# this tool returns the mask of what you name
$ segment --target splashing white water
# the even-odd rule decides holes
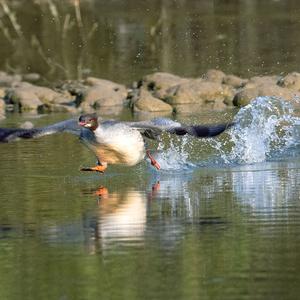
[[[259,97],[248,105],[241,109],[237,114],[234,119],[235,124],[229,132],[229,139],[232,144],[229,154],[222,150],[219,144],[217,144],[217,149],[225,163],[237,163],[241,164],[262,162],[267,160],[284,152],[291,147],[298,144],[299,136],[296,135],[295,126],[300,123],[300,119],[294,115],[296,102],[289,102],[271,97]]]
[[[226,133],[222,138],[216,138],[199,140],[186,136],[178,138],[173,138],[168,145],[160,141],[158,149],[159,151],[155,157],[158,161],[162,170],[170,171],[175,170],[190,170],[197,166],[212,166],[244,164],[263,162],[276,157],[287,155],[290,149],[300,144],[300,118],[296,116],[295,111],[297,105],[299,109],[300,102],[296,99],[290,102],[281,100],[273,97],[258,97],[248,105],[240,109],[234,118],[233,122],[235,123]],[[196,162],[191,162],[191,154],[197,152]],[[202,144],[207,148],[206,153],[200,148]],[[211,154],[207,160],[207,151]]]
[[[170,140],[170,146],[169,144],[167,149],[166,145],[162,142],[159,143],[158,147],[158,151],[159,151],[156,156],[156,158],[158,161],[160,165],[162,170],[170,171],[179,169],[182,170],[187,170],[192,168],[196,166],[193,163],[189,161],[189,156],[188,152],[186,148],[188,141],[188,137],[182,137],[181,139],[181,143],[176,144],[174,140]]]

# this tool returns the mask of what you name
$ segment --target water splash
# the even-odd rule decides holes
[[[300,123],[300,119],[295,114],[295,105],[299,105],[296,100],[292,102],[285,101],[272,97],[258,97],[248,105],[241,109],[234,118],[234,122],[236,123],[228,133],[229,137],[228,142],[232,145],[227,151],[223,149],[218,140],[212,142],[215,146],[216,151],[218,152],[224,163],[237,164],[245,164],[262,162],[286,152],[289,148],[299,144],[299,136],[295,130],[295,126]]]
[[[236,124],[220,137],[208,139],[197,139],[188,136],[180,137],[173,137],[169,142],[161,141],[158,147],[158,152],[155,156],[161,166],[161,170],[169,171],[182,170],[188,171],[192,170],[196,167],[218,167],[226,165],[230,165],[249,164],[263,162],[276,158],[280,158],[291,155],[293,149],[297,150],[293,152],[299,155],[300,133],[300,118],[296,116],[296,111],[300,106],[300,101],[296,99],[292,101],[286,101],[273,97],[258,97],[245,107],[241,108],[232,121]]]
[[[189,138],[187,137],[182,137],[180,142],[177,144],[175,139],[170,140],[170,144],[166,145],[164,142],[160,142],[158,146],[158,153],[156,154],[156,158],[161,166],[161,170],[171,171],[174,170],[188,170],[194,167],[196,165],[189,161],[189,154],[187,150]]]

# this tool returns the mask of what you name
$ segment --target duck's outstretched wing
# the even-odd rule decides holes
[[[166,132],[177,135],[181,136],[187,134],[198,138],[202,138],[213,137],[218,135],[233,125],[233,123],[229,123],[212,125],[185,125],[167,118],[157,118],[149,121],[133,122],[127,122],[127,125],[138,130],[146,137],[152,139],[156,139],[162,132]]]
[[[79,136],[80,134],[81,128],[78,124],[78,120],[74,119],[67,120],[47,126],[39,128],[26,129],[6,128],[0,128],[0,143],[8,142],[19,139],[28,139],[40,137],[46,135],[54,134],[60,132],[68,132]]]

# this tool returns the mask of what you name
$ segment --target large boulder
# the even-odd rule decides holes
[[[175,86],[188,81],[188,79],[177,76],[173,74],[162,72],[155,72],[157,73],[150,74],[144,77],[142,83],[143,87],[146,88],[153,93],[154,96],[158,98],[163,99],[165,98],[167,94],[167,90]]]
[[[204,105],[209,104],[214,104],[218,103],[225,107],[225,102],[231,102],[233,98],[233,94],[230,88],[219,83],[203,81],[202,79],[194,79],[179,85],[171,88],[167,91],[166,102],[172,105],[185,104],[190,104],[195,103]]]
[[[166,103],[159,99],[154,97],[150,92],[144,89],[141,89],[140,92],[139,98],[134,104],[134,111],[137,112],[143,111],[150,112],[167,112],[172,113],[173,109],[171,105]]]

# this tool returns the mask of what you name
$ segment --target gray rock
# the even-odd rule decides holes
[[[69,94],[61,93],[54,91],[49,88],[45,87],[36,86],[29,84],[23,84],[16,88],[8,89],[5,97],[9,102],[19,106],[21,111],[35,110],[39,108],[43,105],[46,107],[50,107],[52,105],[72,103],[74,101]]]
[[[236,89],[229,85],[223,84],[222,83],[223,93],[224,99],[222,103],[226,104],[228,106],[232,106],[233,104],[233,99],[236,93]]]
[[[66,91],[71,95],[73,95],[80,96],[80,98],[89,87],[85,85],[80,81],[75,81],[69,80],[65,82],[64,82],[56,87],[61,91]]]
[[[11,88],[23,88],[32,87],[33,85],[31,83],[27,82],[14,82],[11,86]]]
[[[116,88],[120,88],[125,87],[120,84],[113,82],[109,80],[93,77],[88,77],[84,80],[84,84],[91,86],[96,86],[109,87],[113,89]]]
[[[45,87],[35,86],[34,86],[27,88],[30,90],[38,97],[40,101],[46,104],[57,104],[66,103],[72,101],[72,98],[67,94],[59,93],[49,88]]]
[[[200,79],[195,79],[179,85],[175,88],[172,88],[167,91],[167,95],[166,100],[169,104],[173,105],[184,104],[188,104],[195,103],[204,105],[211,104],[209,105],[220,103],[217,105],[225,107],[225,102],[231,102],[233,97],[233,93],[230,88],[219,83],[214,82],[210,82],[204,81]]]
[[[283,88],[275,84],[261,84],[254,88],[246,88],[240,91],[236,94],[234,98],[233,103],[235,106],[244,106],[248,104],[254,99],[259,96],[273,96],[288,101],[295,99],[295,97],[300,97],[300,93],[291,90],[286,88]]]
[[[278,76],[255,76],[251,78],[250,78],[244,86],[246,88],[255,88],[261,85],[276,85],[280,77]]]
[[[89,111],[92,109],[97,109],[101,107],[110,106],[119,106],[123,105],[125,100],[127,96],[127,90],[125,86],[108,81],[99,79],[97,84],[90,87],[83,93],[81,101],[82,101],[80,107],[85,111]]]
[[[227,85],[232,86],[234,88],[239,88],[245,85],[248,81],[247,79],[244,79],[234,75],[226,75],[223,80],[223,83]]]
[[[172,106],[155,97],[148,91],[144,89],[141,89],[139,98],[134,104],[134,111],[137,112],[141,111],[154,112],[167,112],[171,113],[173,110]]]
[[[188,79],[177,76],[173,74],[161,72],[155,72],[157,73],[150,74],[144,77],[142,83],[143,87],[147,89],[152,92],[154,96],[161,99],[165,99],[166,95],[167,95],[166,91],[171,88],[180,84],[188,81]]]
[[[20,111],[22,111],[37,110],[39,106],[43,105],[43,104],[31,88],[19,88],[9,91],[9,92],[6,96],[13,104],[18,106]]]
[[[285,88],[292,89],[298,91],[300,91],[300,73],[295,72],[291,72],[293,73],[288,74],[284,77],[282,78],[278,81],[278,85]]]
[[[207,81],[215,82],[220,83],[222,83],[226,75],[225,74],[225,73],[219,70],[213,69],[211,69],[207,71],[207,73],[202,77]]]
[[[273,85],[265,84],[260,86],[259,87],[259,96],[273,96],[284,99],[289,101],[294,99],[295,97],[299,97],[300,95],[300,93],[298,93],[295,91],[285,88],[283,88],[277,85]]]
[[[257,89],[252,87],[253,88],[246,88],[236,93],[233,100],[233,105],[236,106],[240,107],[245,106],[251,102],[251,101],[257,97],[258,97],[259,93]]]

